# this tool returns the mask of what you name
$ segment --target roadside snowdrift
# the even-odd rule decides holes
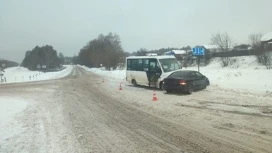
[[[114,70],[108,71],[102,68],[89,68],[85,66],[80,66],[83,68],[87,71],[93,72],[100,75],[108,77],[116,78],[120,79],[125,80],[126,76],[126,71],[124,70]]]
[[[271,92],[272,90],[272,82],[271,80],[272,76],[272,72],[271,70],[267,70],[265,66],[259,64],[257,61],[255,56],[251,56],[247,57],[235,57],[231,58],[232,64],[227,67],[222,67],[221,64],[220,58],[216,58],[212,60],[210,64],[208,66],[200,67],[200,72],[204,75],[205,75],[209,78],[212,85],[216,85],[223,88],[234,89],[246,90],[250,91],[254,91]],[[187,67],[183,69],[193,70],[197,70],[197,67]]]
[[[65,65],[66,68],[60,71],[54,72],[47,72],[31,71],[26,68],[22,67],[13,67],[5,69],[5,72],[3,78],[6,78],[6,82],[3,83],[7,83],[24,82],[34,81],[38,81],[56,79],[61,78],[66,76],[70,74],[73,68],[73,66],[69,65]]]

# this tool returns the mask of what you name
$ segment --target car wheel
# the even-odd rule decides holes
[[[173,91],[171,90],[166,90],[165,89],[166,93],[171,93]]]
[[[132,83],[135,88],[137,85],[137,84],[136,80],[132,80]]]
[[[165,89],[164,90],[164,85],[161,81],[160,85],[160,89],[164,91]]]
[[[187,87],[186,93],[188,94],[192,94],[192,93],[194,89],[193,85],[191,84],[190,83]]]

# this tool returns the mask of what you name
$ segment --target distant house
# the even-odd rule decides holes
[[[157,56],[159,54],[153,53],[147,53],[146,56]]]
[[[216,45],[205,45],[201,46],[204,47],[204,48],[212,53],[217,52],[219,52],[219,47]]]
[[[206,48],[205,49],[205,51],[208,52],[213,53],[221,51],[220,50],[220,48],[216,45],[198,45],[194,47]]]
[[[164,55],[173,55],[179,60],[181,60],[186,56],[187,52],[188,51],[182,50],[170,50],[172,51],[165,52]]]
[[[250,45],[246,44],[240,44],[242,45],[235,46],[233,47],[233,51],[240,51],[251,50],[252,48]]]
[[[262,44],[266,50],[271,50],[272,52],[272,32],[269,32],[265,34],[261,39]]]

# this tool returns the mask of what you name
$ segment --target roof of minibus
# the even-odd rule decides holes
[[[130,56],[126,58],[129,59],[148,59],[153,58],[160,59],[164,59],[175,58],[175,56],[171,55],[163,55],[161,56]]]

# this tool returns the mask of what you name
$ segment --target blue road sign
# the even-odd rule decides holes
[[[205,53],[205,49],[202,47],[196,47],[195,49],[194,47],[192,53],[193,51],[193,55],[200,56],[200,55],[204,55]]]

